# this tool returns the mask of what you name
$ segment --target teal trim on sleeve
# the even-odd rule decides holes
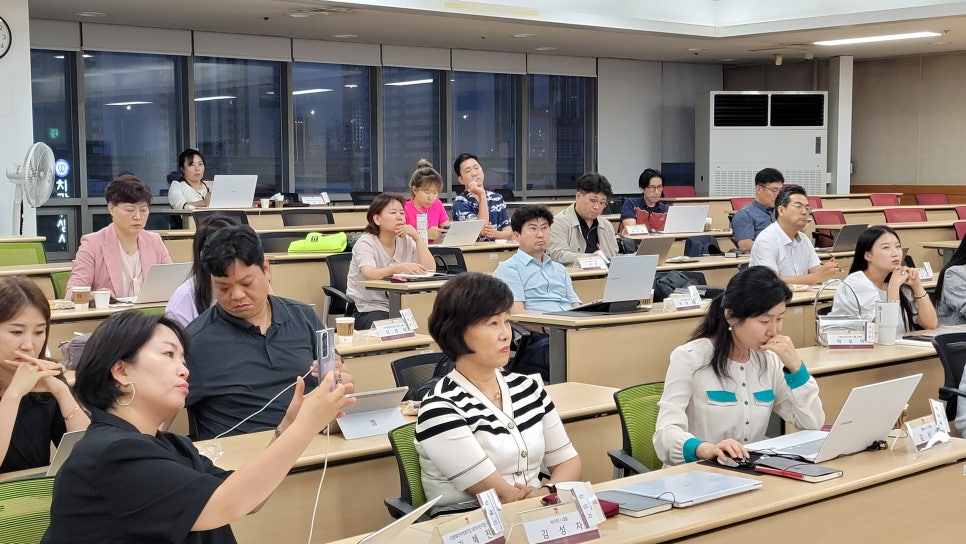
[[[705,392],[709,400],[715,402],[737,402],[737,398],[734,392],[719,390],[710,390]]]
[[[702,442],[702,440],[695,438],[690,438],[684,443],[683,448],[683,454],[685,462],[693,462],[698,460],[696,453],[696,449]]]
[[[766,390],[759,391],[752,393],[757,402],[762,402],[766,403],[770,402],[774,402],[775,398],[775,393],[771,388]]]
[[[785,380],[790,389],[795,389],[805,384],[810,378],[810,374],[807,369],[805,364],[803,362],[798,371],[794,373],[784,374]]]

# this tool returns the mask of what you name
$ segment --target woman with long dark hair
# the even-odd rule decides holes
[[[944,326],[966,324],[966,238],[963,238],[950,260],[945,265],[939,275],[933,298],[936,302],[936,308],[939,325]]]
[[[239,224],[236,220],[228,216],[216,214],[205,218],[198,227],[193,240],[193,256],[191,274],[175,291],[170,298],[166,307],[166,313],[184,328],[200,314],[213,305],[212,287],[210,274],[203,269],[201,256],[206,242],[210,236],[222,228]]]
[[[697,460],[729,457],[744,458],[749,455],[743,444],[763,439],[772,411],[800,429],[819,429],[825,422],[817,385],[799,356],[791,339],[781,334],[786,305],[791,299],[791,290],[766,266],[752,266],[732,278],[723,294],[713,300],[704,319],[687,343],[675,349],[671,354],[653,440],[657,455],[669,466]]]

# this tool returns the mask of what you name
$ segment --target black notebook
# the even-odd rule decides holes
[[[755,471],[770,474],[806,481],[812,483],[816,483],[844,476],[843,471],[808,462],[781,457],[771,456],[762,456],[755,464]]]
[[[610,490],[596,493],[598,498],[613,502],[618,504],[620,514],[635,517],[643,517],[652,514],[668,510],[672,507],[672,502],[667,500],[657,499],[636,494],[617,490]]]

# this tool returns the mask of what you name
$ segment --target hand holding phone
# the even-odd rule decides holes
[[[319,366],[319,381],[320,383],[329,372],[333,372],[334,378],[336,370],[335,353],[334,328],[328,328],[316,331],[317,337],[317,358]],[[338,379],[333,379],[330,391],[335,389]]]

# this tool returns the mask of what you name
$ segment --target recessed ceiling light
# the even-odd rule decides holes
[[[534,49],[537,51],[552,51],[557,49],[556,47],[546,46],[541,46],[543,47],[538,47]]]
[[[76,16],[94,18],[103,17],[107,15],[101,12],[91,11],[84,11],[75,13]]]
[[[55,55],[54,58],[57,59],[65,59],[65,56],[63,55]]]
[[[92,58],[95,56],[91,54],[84,53],[83,55],[82,53],[82,58]]]
[[[817,41],[813,43],[816,45],[833,46],[842,45],[859,44],[880,42],[931,37],[936,37],[942,34],[934,32],[916,32],[910,33],[876,36],[870,36],[857,38]]]
[[[513,34],[512,37],[515,38],[522,38],[520,39],[527,38],[535,38],[536,36],[535,34],[527,33],[520,33],[518,34]]]
[[[111,106],[124,106],[141,105],[150,104],[153,102],[145,101],[130,101],[126,102],[122,102],[108,103],[104,105]]]
[[[340,34],[336,35],[332,35],[333,38],[348,39],[357,38],[358,36],[359,35],[351,34]]]
[[[414,80],[386,83],[383,85],[388,86],[407,86],[433,83],[435,81],[432,79],[420,79],[418,80]]]
[[[346,88],[351,89],[357,88],[359,86],[356,84],[347,84],[343,86]]]
[[[194,99],[194,101],[199,102],[234,99],[237,97],[226,95],[220,95],[222,96],[217,96],[199,97]]]
[[[292,92],[292,94],[298,96],[298,95],[315,94],[319,93],[332,92],[332,89],[320,88],[311,89],[297,90]]]

